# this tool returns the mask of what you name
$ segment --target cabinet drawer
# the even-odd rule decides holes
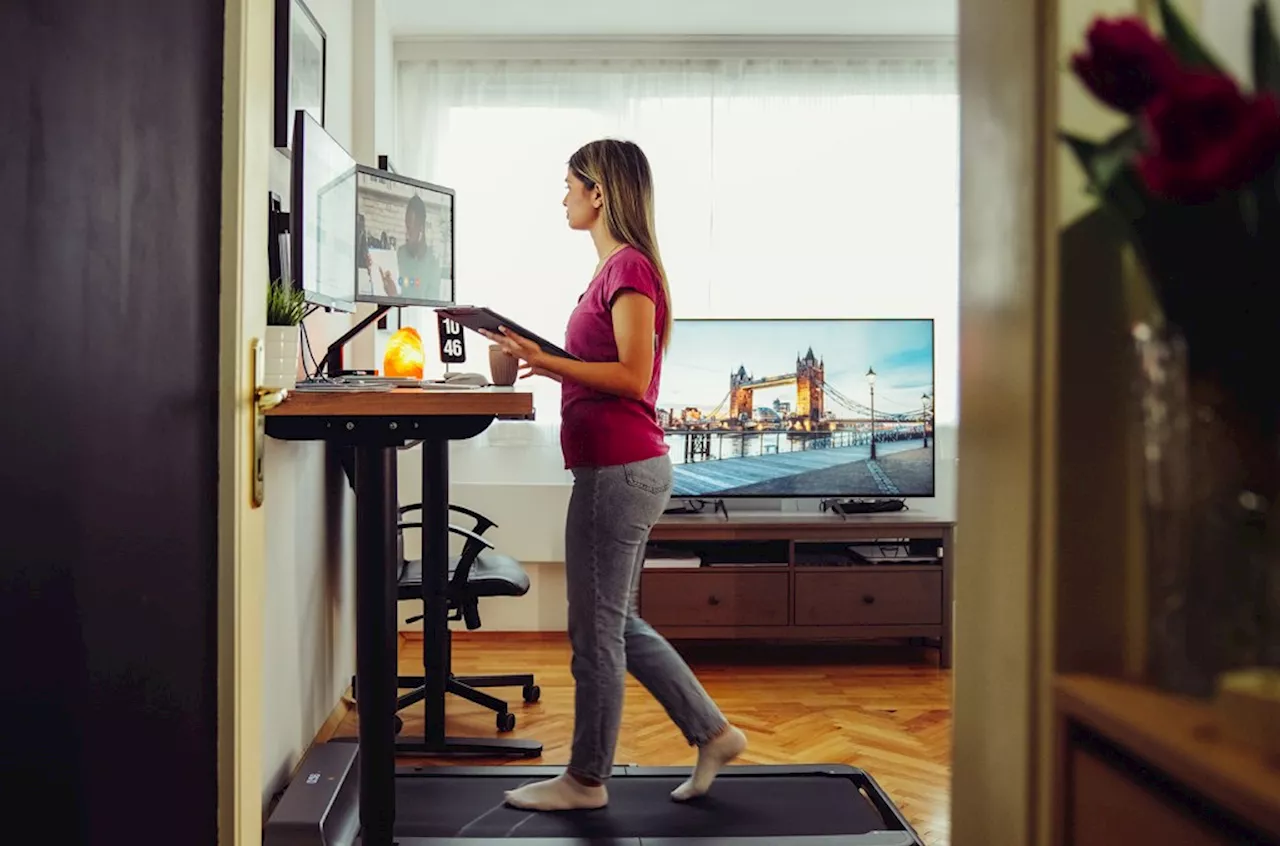
[[[646,572],[642,575],[641,592],[641,616],[654,626],[785,626],[788,622],[789,589],[787,573],[729,573],[706,570],[680,572]]]
[[[942,571],[913,571],[805,573],[796,573],[796,625],[940,625],[942,621]]]

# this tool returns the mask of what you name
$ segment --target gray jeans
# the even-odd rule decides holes
[[[569,768],[577,774],[604,781],[610,776],[622,715],[626,672],[630,672],[657,699],[691,745],[701,745],[727,727],[726,720],[682,658],[665,639],[638,616],[638,591],[647,540],[651,529],[666,508],[672,485],[672,467],[667,455],[624,465],[596,468],[576,468],[566,524],[566,571],[569,635],[572,647],[571,671],[575,681],[575,722]]]

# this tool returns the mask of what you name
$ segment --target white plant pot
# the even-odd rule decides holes
[[[290,389],[296,386],[300,346],[300,332],[298,326],[267,326],[264,342],[264,387],[278,389]]]

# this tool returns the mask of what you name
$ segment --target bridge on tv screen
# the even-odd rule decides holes
[[[875,423],[877,431],[913,427],[920,432],[933,416],[923,399],[921,406],[910,411],[874,410],[870,405],[861,403],[848,397],[825,380],[825,363],[810,348],[803,357],[797,356],[794,372],[757,378],[750,375],[743,366],[730,374],[729,391],[709,413],[694,420],[679,419],[680,411],[676,409],[667,410],[671,417],[665,424],[669,431],[684,431],[701,423],[716,421],[727,423],[730,427],[753,420],[756,416],[755,391],[795,385],[796,399],[794,408],[778,416],[778,421],[796,424],[802,432],[820,426],[840,428]],[[832,407],[832,417],[827,416],[829,402]]]

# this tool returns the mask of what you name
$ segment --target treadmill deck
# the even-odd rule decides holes
[[[399,846],[493,846],[514,841],[521,846],[810,846],[923,846],[922,841],[871,777],[860,769],[843,765],[774,766],[727,766],[707,796],[681,804],[668,795],[689,774],[689,767],[616,767],[608,786],[610,803],[603,809],[566,812],[532,812],[506,806],[503,791],[564,772],[561,766],[507,766],[483,767],[447,766],[399,768],[396,780],[396,841]],[[358,843],[358,779],[354,744],[330,743],[311,750],[309,759],[331,746],[318,760],[305,762],[267,825],[265,846],[353,846]]]

